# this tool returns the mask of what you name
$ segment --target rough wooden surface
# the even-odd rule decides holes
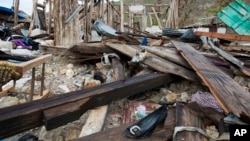
[[[47,129],[52,129],[77,119],[87,110],[110,103],[111,101],[126,97],[157,87],[172,81],[171,75],[163,74],[157,74],[149,74],[132,78],[125,81],[120,81],[101,85],[94,88],[90,88],[83,90],[72,92],[66,94],[30,102],[14,106],[4,108],[0,110],[0,139],[40,126],[45,125]]]
[[[113,128],[97,133],[84,137],[73,140],[76,141],[90,141],[88,140],[95,141],[130,141],[139,140],[137,139],[133,139],[129,138],[124,135],[124,132],[126,128],[133,124],[134,123],[130,123],[130,124],[121,125],[121,126]],[[154,132],[150,137],[142,139],[138,139],[140,140],[147,141],[164,141],[168,140],[172,138],[173,131],[176,121],[175,108],[172,108],[168,110],[168,115],[165,121],[164,126],[165,127],[160,128],[156,128]]]
[[[176,51],[174,51],[165,47],[148,46],[147,46],[138,46],[143,49],[143,48],[152,53],[158,55],[158,56],[168,60],[172,62],[187,68],[191,68],[191,67],[184,58],[180,56],[180,54]]]
[[[92,134],[98,132],[99,132],[102,130],[106,117],[108,110],[109,105],[103,105],[105,106],[97,107],[97,108],[90,111],[89,116],[85,124],[82,129],[80,134],[79,137],[81,137]],[[116,81],[125,80],[125,71],[123,66],[117,58],[113,58],[112,60],[113,76],[113,81]]]
[[[14,25],[15,27],[18,23],[18,19],[19,5],[19,0],[15,0],[14,14]]]
[[[176,110],[176,126],[186,126],[195,127],[199,128],[203,130],[205,129],[205,127],[202,121],[202,118],[200,117],[198,112],[191,110],[183,104],[177,103]],[[175,137],[176,141],[183,141],[181,140],[190,141],[208,141],[208,138],[203,135],[199,133],[194,131],[195,132],[187,131],[182,131],[178,133],[177,133]]]
[[[196,30],[195,35],[202,36],[217,38],[222,39],[228,40],[239,41],[250,41],[250,36],[245,35],[231,34],[223,33],[209,32],[205,32],[197,31]]]
[[[76,15],[74,18],[71,22],[66,24],[64,21],[72,14],[77,7],[78,5],[78,1],[76,0],[66,0],[68,1],[60,0],[54,0],[54,34],[55,45],[60,45],[64,46],[73,45],[80,42],[80,29],[78,25],[79,21],[78,17]]]
[[[194,72],[183,67],[173,63],[169,61],[159,57],[150,53],[147,53],[147,55],[145,59],[142,63],[143,63],[156,70],[161,72],[174,74],[182,77],[192,81],[196,81],[199,80],[197,76]],[[108,46],[130,57],[133,57],[136,53],[137,49],[135,49],[135,46],[131,46],[118,44],[107,43]]]
[[[115,51],[113,50],[104,44],[102,43],[80,43],[78,44],[77,44],[68,49],[70,51],[82,53],[89,54],[94,54],[101,53],[99,54],[108,53],[112,53]]]
[[[229,54],[226,52],[217,47],[213,44],[211,40],[208,40],[208,43],[212,49],[216,51],[216,52],[227,60],[239,67],[242,68],[244,65],[244,63],[230,54]]]
[[[196,72],[203,81],[209,88],[211,92],[223,110],[227,113],[232,113],[241,118],[249,122],[250,120],[250,93],[236,82],[230,77],[208,61],[207,59],[191,46],[188,44],[181,42],[176,41],[172,41],[176,48],[181,52],[182,56],[186,59]]]

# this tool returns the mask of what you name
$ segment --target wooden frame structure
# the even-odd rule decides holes
[[[31,69],[32,69],[31,87],[31,90],[29,100],[30,101],[34,100],[39,99],[42,97],[46,97],[49,93],[49,90],[45,89],[44,91],[44,87],[45,71],[45,62],[49,61],[52,57],[52,55],[50,54],[46,55],[44,55],[32,60],[18,64],[16,64],[17,71],[23,73]],[[40,95],[38,97],[34,97],[35,78],[35,67],[39,65],[42,65],[41,80],[41,86]],[[13,91],[15,88],[16,83],[17,82],[13,81],[13,85],[11,86],[7,86],[5,89],[4,87],[1,93],[0,91],[0,97],[6,95],[9,91]]]

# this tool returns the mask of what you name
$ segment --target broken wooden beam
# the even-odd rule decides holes
[[[197,81],[199,80],[197,76],[194,72],[183,67],[179,65],[173,63],[167,60],[150,53],[147,53],[147,55],[145,59],[142,63],[143,63],[156,70],[161,72],[174,74],[182,77],[189,80],[193,81]],[[131,46],[118,44],[107,43],[108,46],[130,57],[131,57],[135,56],[138,49],[135,49],[135,46]]]
[[[196,30],[195,35],[199,36],[203,36],[217,38],[226,40],[237,41],[250,41],[250,36],[245,35],[231,34],[225,33],[209,32],[205,32],[197,31]]]
[[[134,123],[129,123],[131,124],[125,124],[118,127],[113,128],[97,133],[87,136],[76,139],[73,141],[90,141],[88,140],[95,141],[104,141],[102,140],[108,141],[118,141],[116,140],[123,141],[134,141],[139,139],[133,139],[129,138],[124,135],[124,131],[127,130],[125,129]],[[141,139],[139,140],[146,141],[164,141],[169,140],[171,139],[173,134],[173,130],[175,126],[176,120],[175,108],[171,108],[169,109],[168,110],[168,115],[165,121],[164,126],[160,129],[155,129],[155,130],[151,136],[147,138]]]
[[[172,41],[172,42],[176,48],[180,51],[182,55],[188,62],[193,68],[199,76],[208,87],[222,109],[227,113],[232,113],[241,118],[247,122],[250,122],[250,93],[236,82],[230,77],[223,72],[206,59],[203,55],[188,44],[181,42],[176,41]]]
[[[109,103],[112,101],[130,96],[162,85],[167,83],[173,81],[173,76],[168,74],[160,74],[154,73],[141,76],[134,77],[126,80],[105,84],[91,88],[86,89],[72,92],[57,96],[30,102],[6,108],[0,109],[0,139],[2,139],[21,132],[34,128],[39,126],[46,125],[47,130],[55,128],[67,123],[78,119],[83,113],[92,108],[104,105]]]

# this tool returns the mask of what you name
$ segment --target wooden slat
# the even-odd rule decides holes
[[[89,54],[93,54],[102,53],[100,54],[107,53],[112,53],[115,51],[110,48],[106,46],[104,45],[106,44],[100,43],[80,43],[73,46],[74,47],[69,48],[69,51],[76,51],[82,53]]]
[[[200,117],[198,112],[191,110],[186,106],[182,104],[178,103],[177,102],[176,111],[176,126],[183,126],[196,127],[203,130],[205,129],[205,127],[203,123],[202,118]],[[208,138],[198,132],[184,131],[180,131],[182,132],[177,133],[175,137],[175,140],[178,141],[183,141],[181,140],[190,141],[208,141]]]
[[[216,52],[227,60],[239,67],[242,68],[244,65],[244,63],[238,59],[234,57],[230,54],[229,54],[226,52],[215,46],[211,40],[209,38],[208,42],[211,48],[216,51]]]
[[[16,64],[17,69],[23,71],[21,72],[25,72],[32,68],[37,67],[35,66],[39,66],[38,65],[50,60],[52,57],[52,55],[50,54],[46,54],[48,55],[44,55],[39,57],[26,62],[20,64]]]
[[[165,47],[148,46],[147,46],[139,46],[142,50],[143,48],[152,53],[158,55],[158,56],[168,60],[172,62],[182,66],[186,68],[189,68],[190,70],[191,67],[187,62],[186,60],[182,58],[180,54],[176,51],[174,51]]]
[[[223,50],[230,51],[245,51],[250,52],[250,46],[221,46],[219,47]]]
[[[183,67],[173,63],[169,61],[159,57],[150,53],[147,53],[147,55],[145,59],[142,63],[143,63],[158,71],[166,73],[169,73],[177,75],[192,81],[196,81],[199,80],[195,73],[194,72]],[[118,44],[107,43],[108,46],[130,57],[133,57],[136,53],[137,49],[135,49],[135,46],[131,46]]]
[[[35,101],[1,109],[0,110],[0,139],[19,133],[23,131],[37,127],[46,124],[47,129],[52,129],[60,126],[69,122],[77,119],[88,109],[107,104],[114,100],[126,97],[160,86],[169,82],[173,81],[172,75],[162,74],[158,74],[154,73],[141,76],[134,77],[125,81],[113,82],[114,83],[104,84],[96,87],[69,93]],[[64,106],[70,108],[70,105],[73,110],[66,110]]]
[[[228,40],[239,41],[250,41],[250,36],[245,35],[231,34],[225,33],[221,34],[223,33],[209,32],[205,32],[197,31],[196,30],[195,35],[199,36],[203,36],[216,38]]]
[[[91,135],[76,139],[73,141],[90,141],[88,140],[95,141],[134,141],[139,139],[133,139],[129,138],[124,135],[124,132],[126,128],[133,124],[133,123],[129,124],[122,125],[118,127],[113,128],[97,133]],[[168,110],[168,115],[165,121],[164,126],[164,127],[157,130],[156,128],[154,132],[150,137],[142,139],[139,140],[146,141],[163,141],[170,140],[172,137],[173,131],[176,121],[175,108],[172,108]]]
[[[211,92],[219,104],[226,113],[232,113],[239,117],[240,117],[247,121],[250,121],[250,93],[241,86],[230,77],[224,73],[219,69],[208,61],[207,59],[191,46],[188,44],[181,42],[176,41],[172,41],[172,42],[177,49],[177,50],[181,51],[182,56],[186,59],[196,72],[203,81],[209,88]]]

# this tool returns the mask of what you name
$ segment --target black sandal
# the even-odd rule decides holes
[[[164,122],[167,116],[168,112],[166,106],[164,105],[154,111],[142,119],[140,120],[136,123],[129,127],[125,130],[125,135],[130,138],[144,138],[150,136],[153,132],[153,131],[157,126],[160,123]]]

